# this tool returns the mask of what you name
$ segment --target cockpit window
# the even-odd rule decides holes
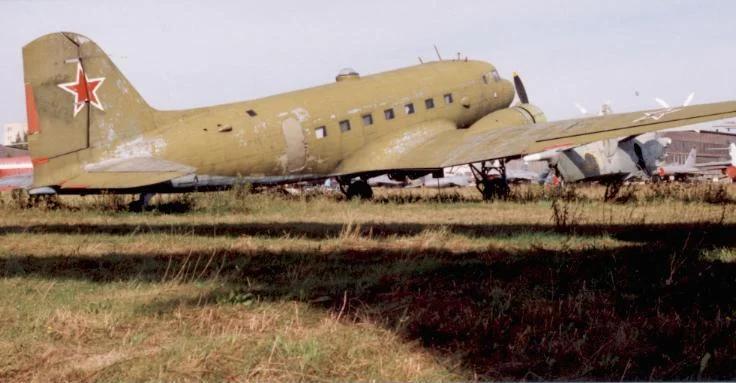
[[[485,84],[489,84],[491,81],[496,82],[500,81],[502,79],[501,78],[497,70],[495,69],[494,69],[490,72],[486,73],[482,75],[482,79]]]
[[[493,79],[497,82],[501,80],[501,78],[497,70],[495,68],[491,73]]]

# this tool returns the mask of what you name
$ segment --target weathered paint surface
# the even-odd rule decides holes
[[[305,168],[307,149],[305,138],[305,133],[300,121],[294,118],[288,118],[282,122],[282,132],[285,140],[286,148],[286,167],[285,172],[290,173],[298,172]],[[303,114],[302,118],[306,118]]]

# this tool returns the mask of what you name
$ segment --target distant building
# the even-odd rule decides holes
[[[2,134],[0,145],[7,146],[27,146],[27,125],[24,123],[10,123],[4,125],[3,129]]]

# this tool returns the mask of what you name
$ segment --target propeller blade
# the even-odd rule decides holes
[[[655,98],[654,100],[661,106],[665,109],[669,109],[671,108],[669,104],[660,98]]]
[[[521,79],[517,73],[514,73],[513,76],[514,84],[516,91],[517,94],[521,103],[523,104],[527,104],[530,102],[529,101],[526,90],[523,83]]]
[[[587,113],[587,109],[578,103],[575,103],[574,106],[579,110],[581,114],[586,115]]]
[[[693,92],[689,94],[689,95],[683,104],[684,107],[689,106],[692,101],[693,101],[695,94],[694,92]]]

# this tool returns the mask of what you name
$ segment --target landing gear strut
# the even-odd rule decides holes
[[[339,179],[340,190],[348,199],[359,198],[362,200],[370,200],[373,196],[373,192],[371,187],[365,180],[361,179],[355,180],[353,181],[349,179]]]
[[[150,201],[154,195],[153,193],[141,193],[138,200],[132,202],[128,205],[128,209],[133,212],[139,212],[143,211],[148,208]]]
[[[480,169],[474,164],[469,165],[476,181],[476,187],[481,193],[484,201],[491,201],[495,199],[500,199],[504,200],[508,198],[510,191],[506,176],[505,162],[501,159],[496,166],[489,161],[484,161],[480,163]],[[499,174],[490,174],[494,171]]]
[[[614,180],[604,183],[606,187],[604,195],[604,201],[607,202],[614,200],[618,195],[623,184],[623,180]]]

